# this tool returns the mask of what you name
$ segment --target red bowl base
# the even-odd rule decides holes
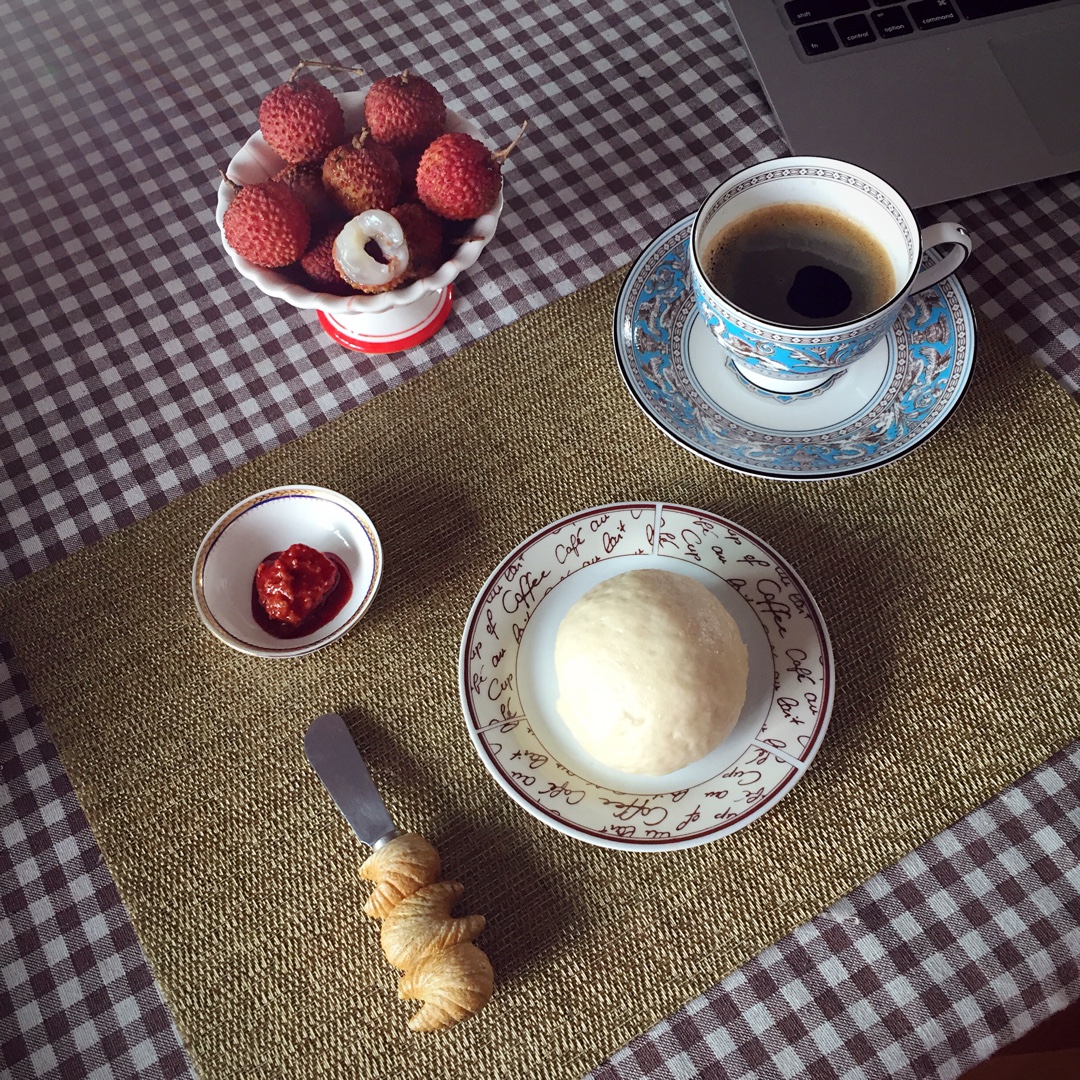
[[[333,340],[347,348],[366,353],[377,354],[401,351],[420,344],[434,335],[446,321],[452,305],[452,285],[448,284],[443,290],[429,293],[413,303],[374,314],[367,313],[336,315],[319,310],[317,314],[321,325]]]

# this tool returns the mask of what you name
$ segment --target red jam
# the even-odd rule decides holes
[[[324,553],[300,543],[289,546],[287,550],[270,554],[258,565],[252,587],[252,614],[259,626],[274,637],[288,639],[306,636],[326,625],[340,612],[351,596],[352,584],[348,569],[340,558],[332,553]]]

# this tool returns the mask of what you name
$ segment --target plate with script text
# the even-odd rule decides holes
[[[466,622],[459,658],[459,686],[467,728],[480,758],[502,788],[529,813],[563,833],[597,845],[626,850],[671,850],[711,842],[757,819],[779,801],[808,769],[827,731],[836,681],[831,646],[822,615],[800,578],[780,555],[742,527],[706,511],[664,503],[626,503],[586,509],[555,522],[522,542],[498,565],[481,590]],[[723,743],[703,758],[667,775],[636,775],[613,769],[587,754],[558,715],[554,644],[559,625],[572,604],[603,579],[643,567],[664,569],[689,576],[707,586],[733,616],[749,652],[747,697],[736,727]]]

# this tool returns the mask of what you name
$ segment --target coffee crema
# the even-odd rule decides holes
[[[700,263],[710,285],[732,304],[751,315],[768,322],[790,327],[832,326],[857,320],[883,306],[895,295],[897,286],[891,259],[882,245],[866,228],[834,209],[791,201],[752,210],[725,226],[710,242]]]

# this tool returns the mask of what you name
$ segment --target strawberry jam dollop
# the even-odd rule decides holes
[[[274,552],[261,561],[256,571],[252,592],[252,612],[258,624],[269,633],[280,638],[300,637],[311,633],[325,625],[339,613],[351,595],[352,583],[345,564],[334,554],[321,552],[298,542],[281,552]]]

